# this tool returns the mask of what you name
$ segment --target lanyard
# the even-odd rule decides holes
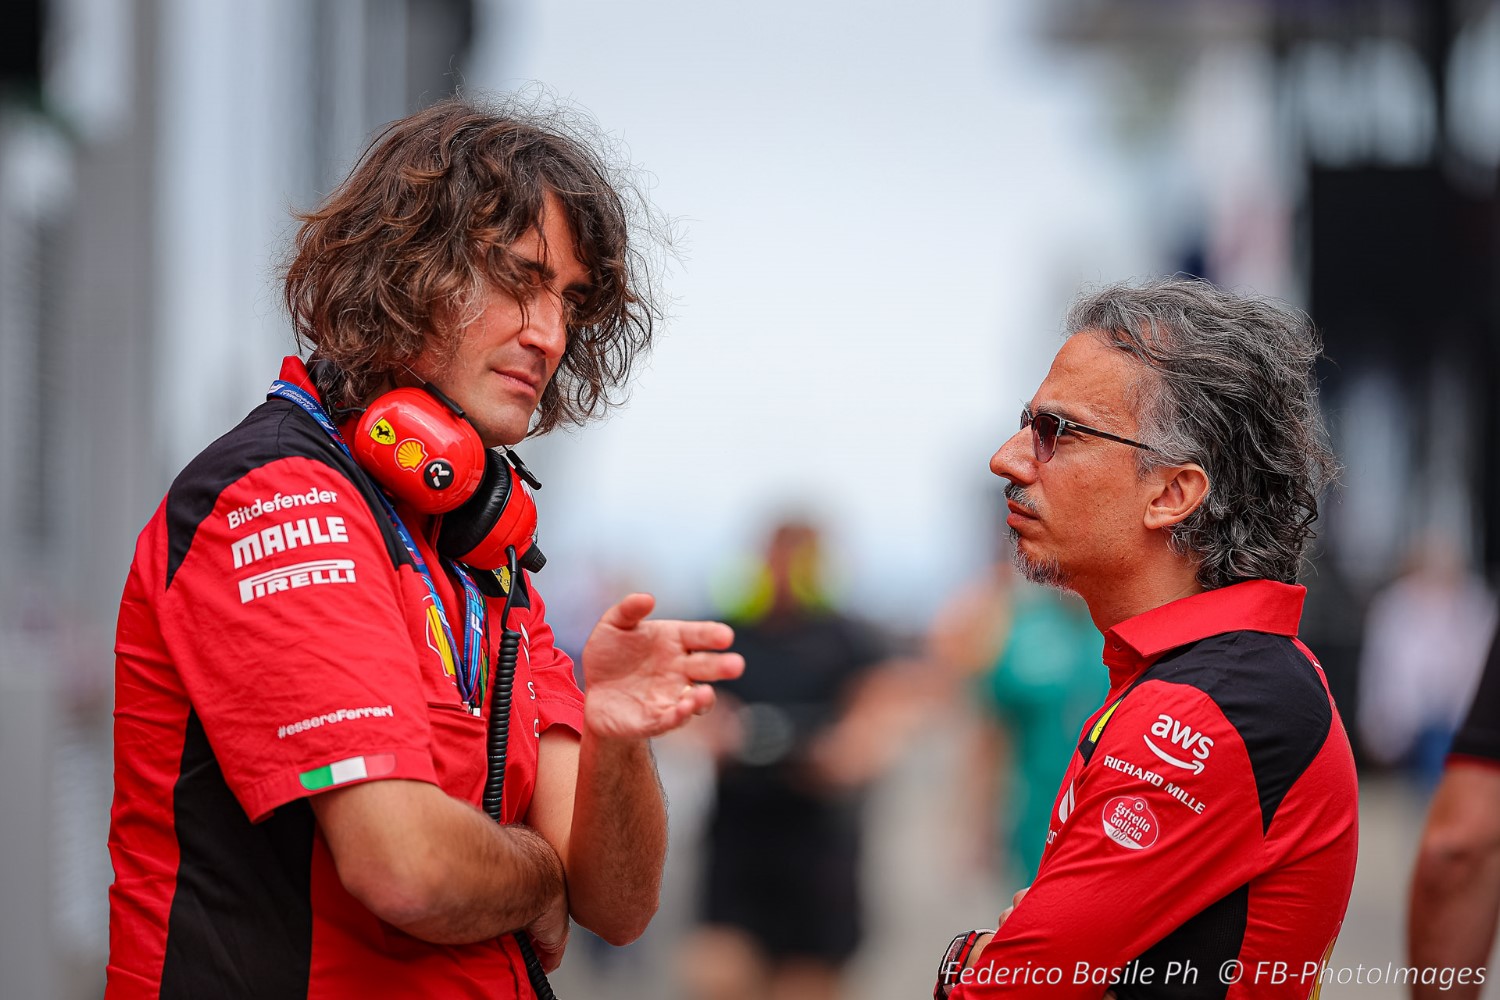
[[[454,662],[459,693],[476,715],[484,699],[484,686],[487,667],[485,652],[486,615],[483,597],[468,571],[458,562],[450,560],[446,562],[461,582],[465,598],[465,640],[461,659]],[[448,655],[445,664],[452,659],[456,646],[450,625],[431,573],[412,536],[389,499],[377,486],[375,490],[426,586],[436,613],[428,616],[430,627],[434,618],[447,645]],[[272,384],[268,395],[295,403],[312,416],[340,449],[354,462],[353,455],[338,429],[316,398],[300,387],[278,378]]]

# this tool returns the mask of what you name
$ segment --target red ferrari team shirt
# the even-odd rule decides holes
[[[363,996],[532,997],[513,938],[459,947],[428,944],[382,922],[344,890],[306,799],[326,789],[384,777],[428,782],[477,807],[486,781],[488,707],[471,711],[458,690],[455,658],[434,602],[369,482],[308,414],[291,402],[271,398],[183,470],[139,539],[121,606],[116,646],[115,791],[109,845],[114,866],[107,997],[310,998]],[[582,701],[569,659],[555,647],[539,595],[521,578],[509,624],[523,636],[514,684],[503,821],[523,822],[535,784],[540,734],[554,724],[582,730]],[[463,602],[425,539],[415,534],[458,643],[464,642]],[[488,663],[496,663],[506,578],[478,572],[487,607]],[[288,358],[281,377],[315,393],[299,360]]]
[[[1317,661],[1296,638],[1304,589],[1259,579],[1185,598],[1123,622],[1106,633],[1105,660],[1111,674],[1111,695],[1086,724],[1055,804],[1045,853],[1029,892],[951,996],[960,1000],[988,997],[1100,998],[1109,987],[1120,998],[1302,998],[1313,996],[1345,913],[1354,876],[1357,844],[1357,784],[1349,742]]]

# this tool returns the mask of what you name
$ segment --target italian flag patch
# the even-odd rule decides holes
[[[395,770],[394,754],[375,754],[377,755],[358,756],[334,762],[326,766],[301,773],[298,778],[306,790],[317,791],[348,782],[387,775]]]

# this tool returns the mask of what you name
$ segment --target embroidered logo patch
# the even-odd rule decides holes
[[[1144,850],[1154,845],[1159,835],[1159,826],[1156,818],[1143,797],[1136,796],[1118,796],[1107,802],[1102,815],[1104,833],[1114,842],[1130,850]]]

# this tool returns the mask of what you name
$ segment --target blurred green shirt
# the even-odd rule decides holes
[[[1040,861],[1049,827],[1049,814],[1086,717],[1100,705],[1109,691],[1108,671],[1102,664],[1103,637],[1095,628],[1081,600],[1046,589],[1021,584],[1016,589],[1010,630],[995,665],[980,681],[983,705],[997,726],[1005,732],[1009,745],[1008,799],[1000,804],[1008,863],[1023,885],[1031,883]]]

